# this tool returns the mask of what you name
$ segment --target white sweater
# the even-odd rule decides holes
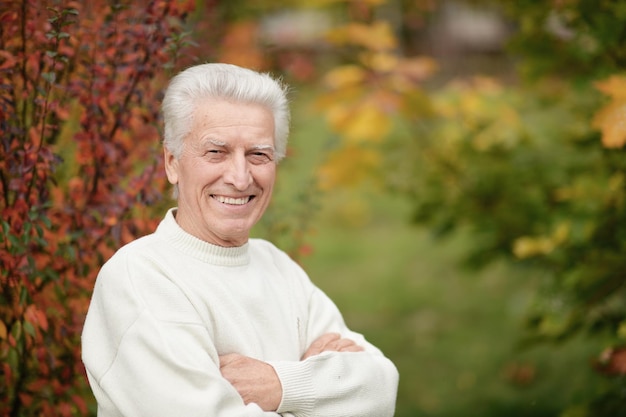
[[[267,241],[252,239],[242,247],[224,248],[200,240],[182,230],[170,210],[155,232],[123,247],[103,266],[97,280],[82,336],[82,354],[90,384],[97,400],[99,417],[150,417],[325,416],[393,416],[399,374],[393,363],[359,334],[349,330],[334,303],[311,282],[305,272],[283,252]],[[278,412],[265,412],[256,404],[245,405],[238,393],[219,372],[219,354],[238,353],[272,364],[284,389]],[[301,356],[316,338],[327,332],[337,332],[364,347],[366,352],[326,352],[301,361]]]

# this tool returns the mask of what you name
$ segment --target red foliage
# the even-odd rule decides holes
[[[153,229],[156,221],[149,220],[149,206],[157,201],[163,189],[156,124],[160,91],[168,74],[162,71],[173,66],[172,57],[178,55],[184,18],[192,9],[194,1],[170,0],[135,2],[128,1],[112,7],[108,1],[77,2],[71,1],[22,0],[4,3],[0,15],[0,275],[0,364],[3,376],[0,380],[0,416],[67,416],[88,415],[91,399],[80,357],[80,334],[95,276],[102,263],[120,245]]]

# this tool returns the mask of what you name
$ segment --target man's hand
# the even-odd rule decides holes
[[[282,399],[282,387],[274,368],[268,363],[234,353],[220,356],[220,371],[223,377],[231,383],[243,399],[245,404],[256,403],[265,411],[276,411]],[[350,339],[343,338],[337,333],[327,333],[316,339],[302,356],[302,360],[326,351],[345,352],[357,352],[365,350]]]
[[[302,361],[309,357],[314,356],[326,351],[347,352],[357,352],[365,350],[350,339],[343,338],[337,333],[326,333],[315,340],[307,350],[302,357]]]
[[[220,371],[223,377],[228,380],[239,393],[245,404],[254,403],[258,405],[265,411],[276,411],[282,399],[282,387],[274,368],[268,363],[238,354],[227,354],[220,357]]]

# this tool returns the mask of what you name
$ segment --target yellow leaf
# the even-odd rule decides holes
[[[2,321],[0,321],[0,340],[5,340],[7,337],[7,329],[5,323]]]
[[[344,107],[336,106],[328,110],[327,115],[328,120],[334,130],[346,138],[347,141],[354,143],[372,141],[379,141],[385,138],[391,129],[391,120],[389,116],[380,109],[381,108],[369,100],[352,107]]]
[[[597,89],[610,97],[614,99],[620,100],[626,100],[626,77],[622,76],[614,75],[605,80],[596,82],[595,85]]]
[[[332,30],[327,33],[327,40],[334,43],[342,45],[344,44],[361,46],[373,50],[386,50],[396,48],[397,44],[397,40],[388,22],[380,21],[369,25],[358,23],[350,23],[344,26]]]
[[[595,115],[592,122],[593,127],[601,131],[602,135],[602,144],[607,148],[622,148],[626,142],[626,99],[614,100],[599,110]]]
[[[364,46],[368,46],[372,49],[376,49],[380,50],[385,49],[392,49],[397,47],[397,40],[389,23],[385,21],[379,21],[373,23],[363,34],[363,38]]]
[[[556,227],[551,236],[542,236],[534,237],[524,236],[516,239],[513,245],[513,252],[516,257],[520,259],[524,259],[530,257],[549,254],[566,241],[569,236],[570,227],[568,222],[562,222]]]
[[[388,52],[373,52],[361,54],[360,58],[363,63],[368,67],[372,69],[377,72],[383,72],[381,73],[389,72],[395,69],[398,65],[399,61],[398,57]]]
[[[366,71],[360,67],[355,65],[345,65],[333,69],[326,74],[323,81],[330,87],[335,89],[347,86],[359,85],[366,77]]]
[[[515,240],[513,247],[513,252],[516,257],[520,259],[523,259],[531,257],[550,253],[554,249],[554,245],[551,239],[547,237],[522,237]]]
[[[622,148],[626,143],[626,77],[622,76],[614,75],[604,80],[596,82],[595,85],[598,90],[611,98],[610,102],[599,110],[594,116],[592,122],[592,126],[596,129],[600,130],[602,135],[602,144],[607,148]]]
[[[526,237],[522,237],[515,240],[513,244],[513,252],[516,257],[520,259],[524,259],[535,255],[536,253],[534,242],[531,238]]]

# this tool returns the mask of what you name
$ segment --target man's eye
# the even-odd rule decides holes
[[[224,154],[224,151],[220,149],[210,149],[206,151],[206,155],[209,157],[213,157],[212,158],[220,156]]]
[[[254,152],[249,155],[250,160],[254,163],[263,163],[270,162],[272,159],[271,155],[267,153],[263,152]]]
[[[218,149],[210,149],[205,152],[205,156],[208,160],[213,161],[219,161],[223,159],[225,154],[226,153],[222,150]]]

